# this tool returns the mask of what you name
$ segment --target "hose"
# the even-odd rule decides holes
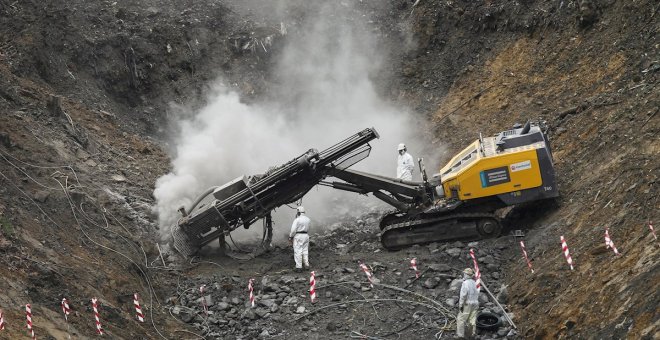
[[[214,186],[208,189],[200,195],[187,211],[186,212],[184,207],[184,211],[186,215],[190,214],[201,201],[218,188],[220,187],[218,186]]]

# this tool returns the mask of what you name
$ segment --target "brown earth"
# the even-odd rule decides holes
[[[0,288],[0,305],[9,324],[0,338],[25,336],[23,304],[32,303],[37,336],[67,337],[58,304],[64,296],[72,303],[71,333],[78,337],[94,337],[89,298],[99,297],[105,328],[112,338],[195,338],[191,332],[226,338],[255,337],[268,328],[271,335],[349,338],[351,330],[382,337],[398,329],[401,336],[432,338],[449,318],[420,307],[401,313],[405,307],[379,303],[377,319],[367,303],[311,318],[312,324],[291,324],[261,317],[256,330],[248,317],[229,328],[209,327],[198,310],[188,324],[172,314],[174,306],[186,307],[179,298],[206,283],[215,299],[241,297],[247,278],[267,274],[278,280],[290,275],[290,251],[277,248],[270,256],[243,262],[206,254],[205,263],[163,267],[158,255],[155,217],[151,214],[153,182],[168,170],[167,145],[163,142],[170,103],[202,106],[207,84],[221,75],[251,102],[270,95],[270,68],[280,46],[295,33],[282,38],[273,24],[249,10],[250,3],[147,0],[137,1],[0,1],[0,225]],[[384,46],[399,47],[402,23],[410,27],[416,44],[410,49],[391,49],[388,71],[377,77],[380,92],[428,117],[436,143],[448,144],[447,158],[481,133],[494,133],[531,118],[548,121],[561,195],[557,204],[519,210],[513,228],[522,230],[536,274],[528,272],[512,236],[479,242],[478,250],[497,258],[498,279],[487,275],[488,282],[509,283],[510,304],[522,338],[656,338],[658,333],[658,244],[648,232],[648,220],[657,220],[658,132],[659,7],[654,1],[534,1],[418,1],[397,1],[388,9],[365,1],[355,7],[374,17]],[[422,265],[450,264],[448,275],[469,264],[465,244],[456,245],[461,252],[456,258],[445,252],[453,246],[417,247],[397,253],[379,252],[375,227],[367,222],[359,233],[319,235],[315,251],[331,254],[317,259],[320,283],[361,279],[361,272],[351,273],[356,260],[382,263],[375,275],[388,284],[404,287],[411,278],[402,259],[417,256]],[[423,279],[432,277],[444,283],[431,290],[417,282],[408,288],[444,303],[451,279],[431,270]],[[386,290],[363,290],[363,285],[336,288],[328,298],[357,296],[402,297]],[[268,53],[235,47],[273,35],[275,49]],[[131,299],[134,292],[141,293],[148,323],[136,324]],[[560,252],[559,235],[566,236],[576,268],[570,271]],[[605,226],[623,255],[616,257],[602,245]],[[296,277],[291,287],[304,293],[307,277]],[[363,244],[344,254],[335,244]],[[296,311],[283,308],[279,317],[286,319]],[[241,301],[235,308],[242,313],[248,310]]]
[[[642,338],[658,335],[656,277],[658,250],[647,226],[649,220],[657,219],[658,175],[658,106],[660,98],[657,88],[658,69],[657,7],[650,4],[599,3],[599,20],[587,28],[582,28],[557,14],[537,20],[549,22],[538,31],[500,36],[489,57],[473,67],[468,66],[465,73],[454,82],[433,117],[436,121],[438,139],[458,143],[474,135],[474,125],[483,131],[494,127],[505,128],[518,121],[539,118],[548,122],[561,194],[558,209],[540,214],[519,227],[529,229],[526,240],[536,267],[536,274],[520,276],[524,263],[512,261],[508,277],[511,287],[515,311],[526,321],[521,333],[527,337],[568,338]],[[560,253],[559,235],[566,237],[577,270],[570,272]],[[604,227],[609,227],[611,236],[623,253],[622,257],[614,257],[612,252],[604,250]],[[519,257],[519,249],[510,248],[512,260]],[[491,9],[496,12],[506,12],[506,4]],[[495,31],[509,31],[496,24]]]

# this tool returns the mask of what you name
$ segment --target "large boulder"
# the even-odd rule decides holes
[[[456,291],[460,290],[463,280],[461,279],[456,279],[452,280],[449,286],[449,291]]]

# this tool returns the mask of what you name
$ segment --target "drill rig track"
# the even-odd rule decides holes
[[[502,229],[501,221],[496,215],[488,213],[421,213],[414,216],[399,212],[386,215],[381,221],[380,227],[382,231],[381,240],[383,247],[389,250],[398,250],[412,245],[461,239],[498,237]]]

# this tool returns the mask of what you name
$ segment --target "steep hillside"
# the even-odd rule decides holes
[[[204,105],[211,82],[219,78],[249,103],[282,94],[274,63],[288,41],[299,38],[301,23],[317,8],[304,1],[290,1],[286,11],[269,2],[251,1],[33,1],[0,0],[0,289],[0,307],[8,324],[0,338],[24,337],[24,304],[32,303],[36,336],[87,338],[95,335],[90,298],[99,297],[105,330],[114,338],[217,338],[292,337],[341,338],[369,334],[380,337],[451,336],[456,270],[470,264],[467,248],[478,247],[478,256],[490,262],[483,276],[493,284],[508,284],[509,304],[519,331],[482,333],[482,338],[656,338],[658,333],[658,243],[649,232],[648,222],[658,220],[659,118],[660,22],[657,2],[648,0],[514,1],[346,1],[338,5],[353,8],[367,23],[385,52],[382,72],[370,75],[380,95],[412,110],[429,122],[420,134],[433,136],[433,147],[444,150],[439,164],[482,133],[490,134],[533,118],[547,121],[562,196],[556,203],[513,210],[511,229],[521,229],[536,273],[528,272],[515,237],[506,236],[469,245],[462,242],[413,248],[399,252],[383,252],[378,245],[375,211],[358,220],[339,221],[318,237],[316,248],[321,281],[332,282],[322,297],[339,305],[339,312],[327,310],[312,317],[298,312],[305,300],[306,277],[291,277],[289,249],[276,249],[271,255],[244,262],[216,256],[212,251],[183,264],[160,254],[157,219],[152,212],[154,181],[170,170],[169,117]],[[347,307],[339,302],[349,299],[403,298],[395,293],[368,289],[354,268],[357,260],[371,261],[383,283],[403,287],[441,302],[431,314],[422,308],[384,302]],[[243,304],[244,281],[259,276],[259,299],[271,302],[259,306],[258,315]],[[211,320],[202,313],[196,292],[205,283],[216,302]],[[417,256],[430,270],[417,282],[400,261]],[[136,323],[132,301],[134,292],[139,292],[148,319],[146,324]],[[560,235],[566,236],[575,265],[572,272],[561,254]],[[617,257],[603,246],[606,226],[622,255]],[[65,325],[59,303],[66,296],[74,312]]]
[[[32,303],[36,334],[64,339],[67,333],[80,337],[92,337],[96,331],[89,325],[92,297],[99,297],[106,331],[115,338],[158,337],[176,338],[182,323],[168,317],[162,299],[176,281],[177,273],[152,260],[160,254],[156,247],[158,227],[151,212],[153,184],[167,169],[169,162],[163,141],[153,138],[167,133],[166,116],[178,104],[194,106],[201,100],[207,84],[220,74],[240,88],[249,77],[259,73],[254,68],[260,57],[244,45],[278,33],[274,30],[255,33],[250,22],[240,18],[223,4],[216,2],[202,4],[161,1],[124,2],[96,1],[13,2],[0,1],[0,158],[0,212],[2,265],[0,307],[8,324],[0,338],[15,338],[24,333],[24,304]],[[143,326],[134,323],[133,296],[135,292],[140,294],[150,322]],[[68,326],[63,326],[58,304],[64,296],[70,301],[72,312]]]
[[[525,336],[555,338],[593,337],[598,338],[640,338],[657,336],[657,290],[658,248],[647,226],[649,220],[658,220],[658,140],[660,92],[657,88],[659,75],[658,6],[649,1],[633,3],[582,1],[577,2],[531,2],[472,5],[420,3],[425,10],[417,26],[428,35],[428,53],[415,66],[419,71],[414,73],[422,85],[438,81],[431,70],[446,67],[455,60],[467,60],[432,115],[438,140],[458,146],[475,137],[476,131],[498,131],[520,121],[540,119],[548,122],[562,197],[557,208],[535,212],[514,226],[527,232],[525,239],[536,269],[535,274],[528,274],[513,238],[509,252],[511,263],[506,276],[511,285],[514,307]],[[566,236],[577,269],[571,272],[561,254],[560,235]],[[604,247],[604,233],[606,226],[623,255],[618,257]],[[427,60],[436,53],[440,53],[439,64]]]

